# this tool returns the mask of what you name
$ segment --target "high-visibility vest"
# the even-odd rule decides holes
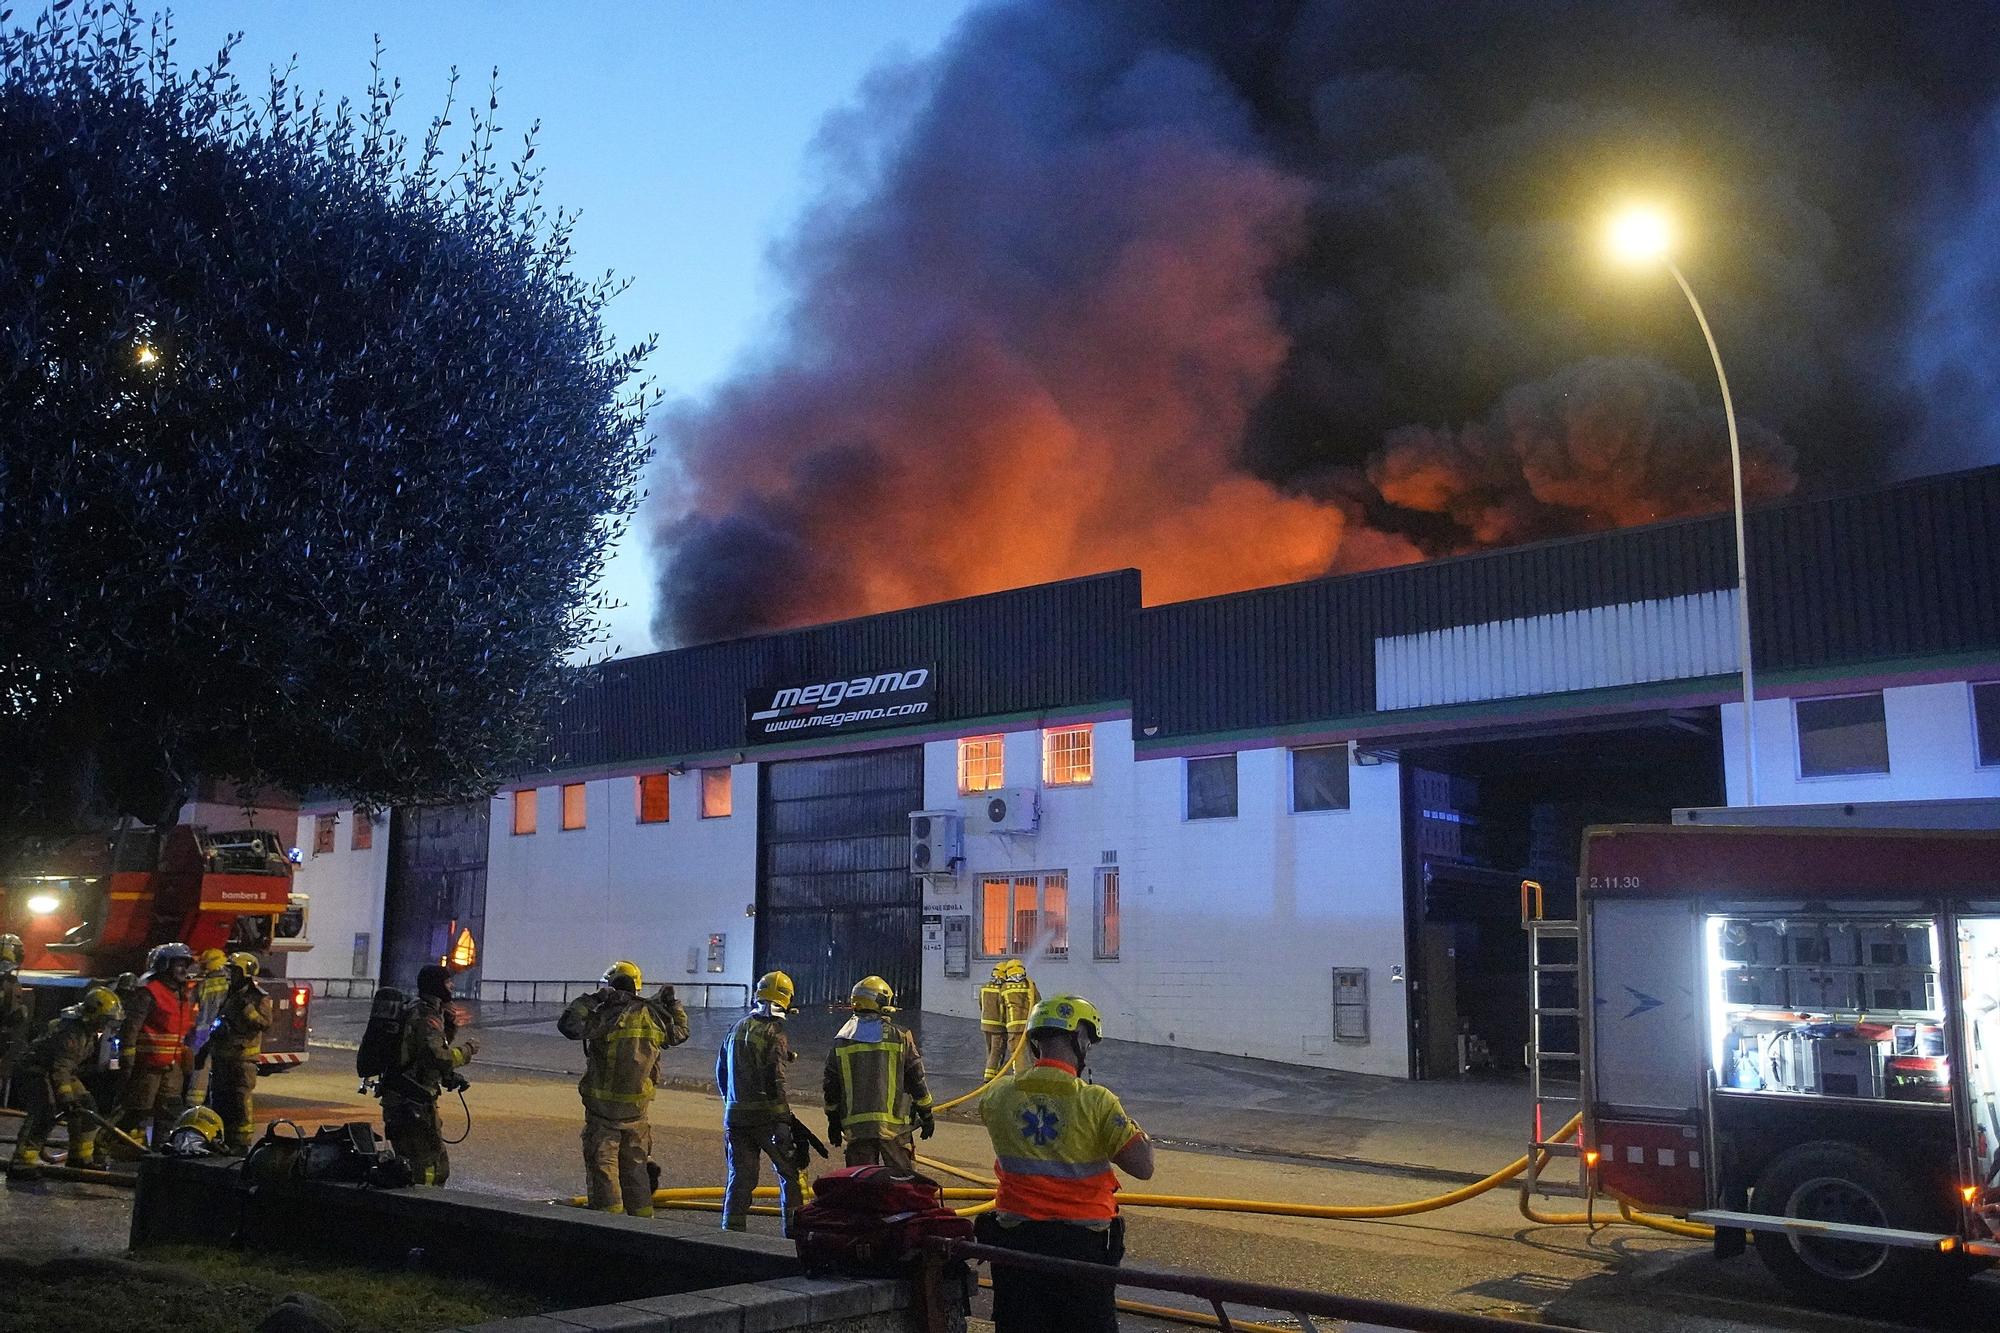
[[[828,1056],[823,1089],[829,1114],[840,1118],[844,1134],[850,1139],[899,1138],[910,1132],[911,1108],[932,1105],[921,1059],[911,1033],[884,1020],[857,1019],[836,1038]]]
[[[756,1125],[782,1120],[791,1115],[782,1072],[789,1050],[781,1019],[754,1013],[739,1021],[726,1036],[717,1061],[717,1083],[725,1102],[725,1123],[729,1125]]]
[[[981,1031],[987,1033],[1000,1033],[1005,1030],[1004,1007],[1001,984],[989,982],[980,986],[978,992]]]
[[[135,1066],[144,1069],[163,1069],[178,1064],[187,1048],[187,1040],[195,1017],[195,1006],[178,991],[158,978],[151,978],[143,988],[150,994],[151,1003],[137,1032],[132,1056]]]
[[[1092,1223],[1107,1222],[1117,1216],[1112,1158],[1141,1133],[1110,1089],[1081,1081],[1071,1065],[1044,1059],[1029,1069],[997,1084],[982,1101],[980,1111],[996,1153],[996,1211],[1033,1220]]]

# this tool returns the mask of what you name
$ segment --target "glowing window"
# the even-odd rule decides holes
[[[670,813],[669,788],[669,775],[664,773],[638,775],[636,782],[637,820],[643,824],[668,822]]]
[[[1120,938],[1119,871],[1114,866],[1097,870],[1096,889],[1096,915],[1094,956],[1099,959],[1113,960],[1119,958]]]
[[[1087,785],[1093,778],[1092,727],[1088,724],[1078,726],[1050,729],[1043,732],[1043,781],[1046,786]]]
[[[358,811],[354,815],[351,833],[351,850],[368,850],[372,848],[373,818]]]
[[[337,819],[335,814],[322,814],[315,818],[314,855],[327,854],[335,852],[335,830]]]
[[[1067,876],[1064,871],[994,877],[981,882],[981,953],[988,957],[1019,956],[1037,952],[1050,959],[1068,957]]]
[[[728,768],[710,768],[701,770],[702,818],[718,818],[731,816],[733,805],[732,770]]]
[[[583,829],[586,825],[586,786],[580,782],[562,786],[562,827],[565,831]]]
[[[999,789],[1004,783],[1004,739],[998,735],[960,739],[958,743],[958,789],[961,796]]]
[[[512,792],[512,832],[516,835],[531,835],[537,832],[537,801],[538,793],[536,789],[523,789]]]

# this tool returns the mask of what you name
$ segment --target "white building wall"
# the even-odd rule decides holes
[[[1759,805],[1813,804],[1988,797],[2000,797],[2000,768],[1978,766],[1970,688],[1965,681],[1888,687],[1883,692],[1890,767],[1887,773],[1802,778],[1793,698],[1758,698],[1756,705],[1756,738]],[[1732,805],[1745,803],[1747,793],[1743,761],[1742,704],[1722,707],[1722,735],[1729,800]],[[1855,692],[1832,686],[1828,694]]]
[[[287,976],[310,979],[376,978],[380,965],[390,822],[385,814],[374,821],[371,847],[357,851],[352,844],[356,814],[350,806],[334,810],[336,821],[333,851],[314,854],[314,831],[323,808],[298,814],[295,843],[303,857],[294,878],[294,891],[310,895],[307,935],[313,943],[313,949],[286,956]],[[356,937],[366,935],[365,950]]]
[[[755,901],[757,766],[739,763],[732,768],[733,810],[728,817],[702,818],[699,770],[670,776],[668,822],[639,824],[635,776],[586,781],[586,827],[563,831],[561,784],[539,787],[537,831],[529,836],[512,833],[512,792],[504,791],[495,799],[489,846],[486,934],[481,961],[485,980],[592,980],[614,959],[631,959],[652,983],[750,983],[753,958],[750,909]],[[707,950],[711,932],[725,935],[724,971],[708,972]],[[741,992],[716,991],[715,1003],[741,1002]],[[691,1005],[703,1001],[698,990],[683,997]]]

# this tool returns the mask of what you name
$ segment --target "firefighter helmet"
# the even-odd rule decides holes
[[[260,970],[259,962],[253,954],[246,952],[237,952],[227,955],[226,965],[247,979],[256,977]]]
[[[213,1151],[224,1138],[225,1126],[221,1116],[211,1106],[199,1105],[187,1109],[176,1120],[168,1137],[168,1146],[173,1152],[183,1155],[195,1155],[207,1151]]]
[[[1005,959],[1000,965],[1003,970],[1002,980],[1012,982],[1024,982],[1027,978],[1027,971],[1024,964],[1019,959]]]
[[[888,1014],[895,1012],[893,988],[882,977],[871,975],[856,983],[851,992],[851,1008],[858,1013]]]
[[[216,973],[222,971],[229,961],[223,950],[213,947],[202,950],[196,959],[198,970],[204,973]]]
[[[1029,1033],[1053,1030],[1076,1033],[1083,1032],[1092,1043],[1102,1039],[1102,1024],[1100,1012],[1091,1002],[1079,996],[1064,994],[1043,999],[1029,1015],[1027,1029]]]
[[[106,1025],[123,1021],[124,1015],[123,1005],[114,992],[100,985],[88,988],[77,1006],[79,1016],[87,1022]]]
[[[9,965],[19,966],[24,960],[25,948],[21,937],[12,933],[0,934],[0,966]]]
[[[611,964],[602,976],[604,984],[611,987],[636,994],[643,986],[642,971],[638,965],[628,960],[620,960]]]
[[[1009,974],[1010,960],[1000,959],[993,964],[991,970],[991,980],[996,983],[1004,982]]]
[[[791,1012],[795,986],[789,975],[781,971],[771,971],[759,978],[754,991],[754,999],[776,1012]]]
[[[192,967],[194,963],[194,954],[187,944],[179,942],[158,944],[147,954],[146,971],[148,975],[159,977],[177,961]]]

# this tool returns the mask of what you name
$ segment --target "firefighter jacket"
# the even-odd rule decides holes
[[[1072,1065],[1043,1059],[1030,1068],[997,1084],[981,1102],[980,1113],[996,1152],[996,1211],[1006,1218],[1104,1225],[1116,1217],[1116,1182],[1111,1159],[1141,1133],[1109,1088],[1081,1081]]]
[[[660,1055],[667,1048],[686,1041],[690,1026],[684,1009],[676,999],[648,999],[616,990],[586,995],[571,1003],[557,1023],[562,1034],[585,1042],[586,1069],[577,1086],[587,1112],[601,1118],[618,1121],[644,1119],[660,1078]]]
[[[18,973],[10,969],[0,975],[0,1071],[4,1071],[17,1046],[25,1035],[31,1016],[29,1007],[21,992]]]
[[[194,997],[196,1013],[192,1030],[192,1044],[199,1050],[214,1034],[214,1024],[230,988],[230,977],[225,969],[217,972],[200,974],[196,982]]]
[[[445,1075],[471,1061],[470,1053],[453,1041],[457,1028],[446,1003],[426,994],[410,1005],[403,1027],[400,1044],[391,1073],[383,1078],[379,1087],[382,1100],[435,1101],[441,1093]]]
[[[185,1063],[191,1056],[189,1041],[195,1017],[195,1006],[187,990],[174,987],[163,978],[151,977],[134,991],[126,1011],[120,1042],[123,1063],[128,1070],[163,1070]]]
[[[731,1127],[756,1127],[786,1121],[791,1117],[784,1072],[791,1054],[782,1018],[754,1012],[738,1022],[728,1034],[718,1054],[715,1079],[725,1101],[725,1125]]]
[[[1038,989],[1030,978],[1004,982],[1000,988],[1005,1031],[1010,1038],[1017,1039],[1026,1032],[1029,1018],[1040,998]]]
[[[208,1057],[212,1062],[238,1061],[255,1058],[261,1054],[261,1042],[272,1021],[271,1000],[254,980],[245,980],[230,987],[220,1004],[216,1022],[208,1039],[211,1048]]]
[[[1005,1011],[1001,983],[988,982],[978,987],[978,996],[981,1032],[992,1034],[1005,1032]]]
[[[920,1052],[912,1033],[883,1018],[858,1015],[841,1028],[827,1057],[823,1078],[823,1093],[828,1119],[839,1124],[848,1140],[904,1138],[911,1132],[911,1108],[932,1105]]]
[[[51,1022],[44,1034],[29,1045],[15,1071],[15,1078],[46,1077],[57,1106],[65,1106],[80,1099],[86,1093],[82,1077],[93,1069],[102,1033],[77,1016],[65,1015]]]

